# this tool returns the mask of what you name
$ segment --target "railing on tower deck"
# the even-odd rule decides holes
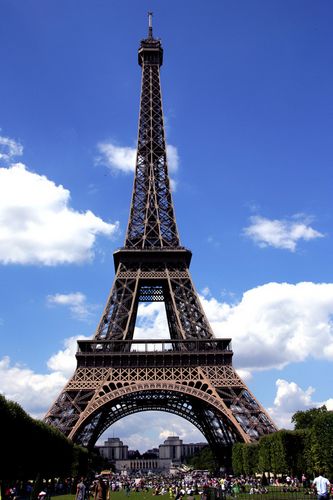
[[[212,339],[177,340],[167,339],[154,340],[148,339],[116,340],[78,340],[78,355],[83,354],[85,355],[103,353],[107,352],[110,353],[114,352],[118,354],[121,352],[128,354],[149,353],[160,352],[164,353],[195,352],[215,353],[220,352],[232,354],[231,338],[224,338],[220,339],[214,338]]]

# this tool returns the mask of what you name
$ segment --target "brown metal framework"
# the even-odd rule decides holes
[[[127,415],[140,411],[161,410],[179,415],[191,422],[202,432],[213,449],[220,457],[236,441],[250,442],[276,430],[275,425],[237,374],[232,365],[231,339],[216,339],[201,305],[189,272],[191,252],[180,245],[169,183],[160,84],[160,67],[164,56],[160,41],[152,37],[151,17],[148,38],[142,41],[139,50],[139,63],[142,68],[142,88],[135,179],[125,246],[114,253],[116,276],[103,314],[92,341],[78,341],[77,370],[46,415],[46,421],[55,426],[76,442],[92,447],[100,435],[113,423]],[[165,302],[170,340],[150,339],[139,341],[133,338],[139,302]]]

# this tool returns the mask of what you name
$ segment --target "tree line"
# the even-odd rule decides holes
[[[34,479],[38,476],[43,478],[62,477],[77,475],[85,472],[87,465],[88,454],[87,450],[74,444],[62,433],[55,428],[31,417],[16,403],[8,400],[0,394],[0,441],[1,445],[0,464],[0,479],[9,481],[16,480]]]
[[[326,405],[320,408],[316,408],[305,411],[296,412],[292,418],[295,427],[295,431],[284,430],[262,437],[258,442],[249,444],[237,443],[233,446],[232,455],[232,466],[234,474],[238,475],[242,474],[251,475],[258,473],[270,472],[274,474],[288,474],[299,477],[303,474],[311,477],[320,470],[329,477],[333,477],[333,412],[327,410]]]

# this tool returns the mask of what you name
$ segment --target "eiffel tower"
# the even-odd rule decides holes
[[[76,443],[92,448],[99,437],[110,425],[129,414],[152,410],[160,410],[181,416],[197,427],[204,435],[216,456],[226,459],[234,442],[254,442],[261,436],[277,430],[271,419],[238,375],[232,365],[231,338],[216,338],[206,317],[192,281],[189,269],[192,253],[181,245],[175,217],[169,181],[160,82],[160,69],[163,59],[163,51],[160,40],[153,37],[152,16],[149,12],[148,37],[142,40],[138,52],[138,61],[142,69],[141,99],[135,175],[130,214],[124,247],[114,252],[115,277],[110,295],[93,339],[78,341],[77,362],[76,371],[46,415],[45,420],[59,429]],[[138,340],[133,338],[139,302],[165,302],[169,338]]]

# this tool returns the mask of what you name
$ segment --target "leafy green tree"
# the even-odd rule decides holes
[[[271,442],[270,451],[272,472],[277,473],[288,473],[292,475],[298,475],[304,471],[304,464],[301,459],[301,457],[304,453],[304,443],[303,434],[296,431],[281,430],[281,431],[275,433],[270,436]]]
[[[330,477],[333,473],[333,412],[327,410],[325,405],[319,408],[313,408],[306,411],[300,411],[295,413],[291,420],[295,423],[295,429],[304,431],[304,459],[307,470],[315,474],[321,469]]]
[[[327,413],[327,409],[325,405],[321,406],[323,407],[318,408],[314,408],[304,411],[299,411],[295,413],[292,417],[292,421],[295,425],[295,430],[309,429],[312,428],[317,418],[321,415]]]
[[[216,459],[212,451],[209,446],[203,448],[196,454],[188,460],[189,465],[192,465],[194,469],[207,470],[213,473],[217,468],[217,464]]]
[[[308,442],[309,448],[308,455],[311,454],[313,470],[316,474],[319,470],[323,470],[325,474],[331,476],[333,473],[333,412],[323,412],[317,416],[309,432],[310,438]]]
[[[305,457],[305,448],[307,433],[302,430],[297,431],[286,431],[285,438],[286,460],[288,467],[288,469],[293,476],[301,477],[302,473],[308,472],[308,469]]]
[[[243,474],[244,472],[243,457],[243,450],[246,444],[242,443],[235,443],[232,448],[232,467],[234,474],[239,475]]]
[[[251,443],[243,446],[242,453],[243,451],[243,461],[244,473],[247,475],[252,475],[256,473],[258,469],[258,459],[259,447],[257,443]]]
[[[271,470],[271,452],[270,447],[271,439],[271,435],[267,435],[262,437],[261,437],[258,444],[259,448],[258,453],[258,472],[262,472],[263,473]]]
[[[0,468],[0,479],[11,480],[35,478],[38,474],[40,478],[45,478],[68,475],[71,473],[73,461],[77,470],[84,468],[84,464],[87,460],[87,453],[77,447],[59,431],[53,427],[32,418],[16,403],[7,400],[0,394],[0,439],[2,450],[3,463]]]

